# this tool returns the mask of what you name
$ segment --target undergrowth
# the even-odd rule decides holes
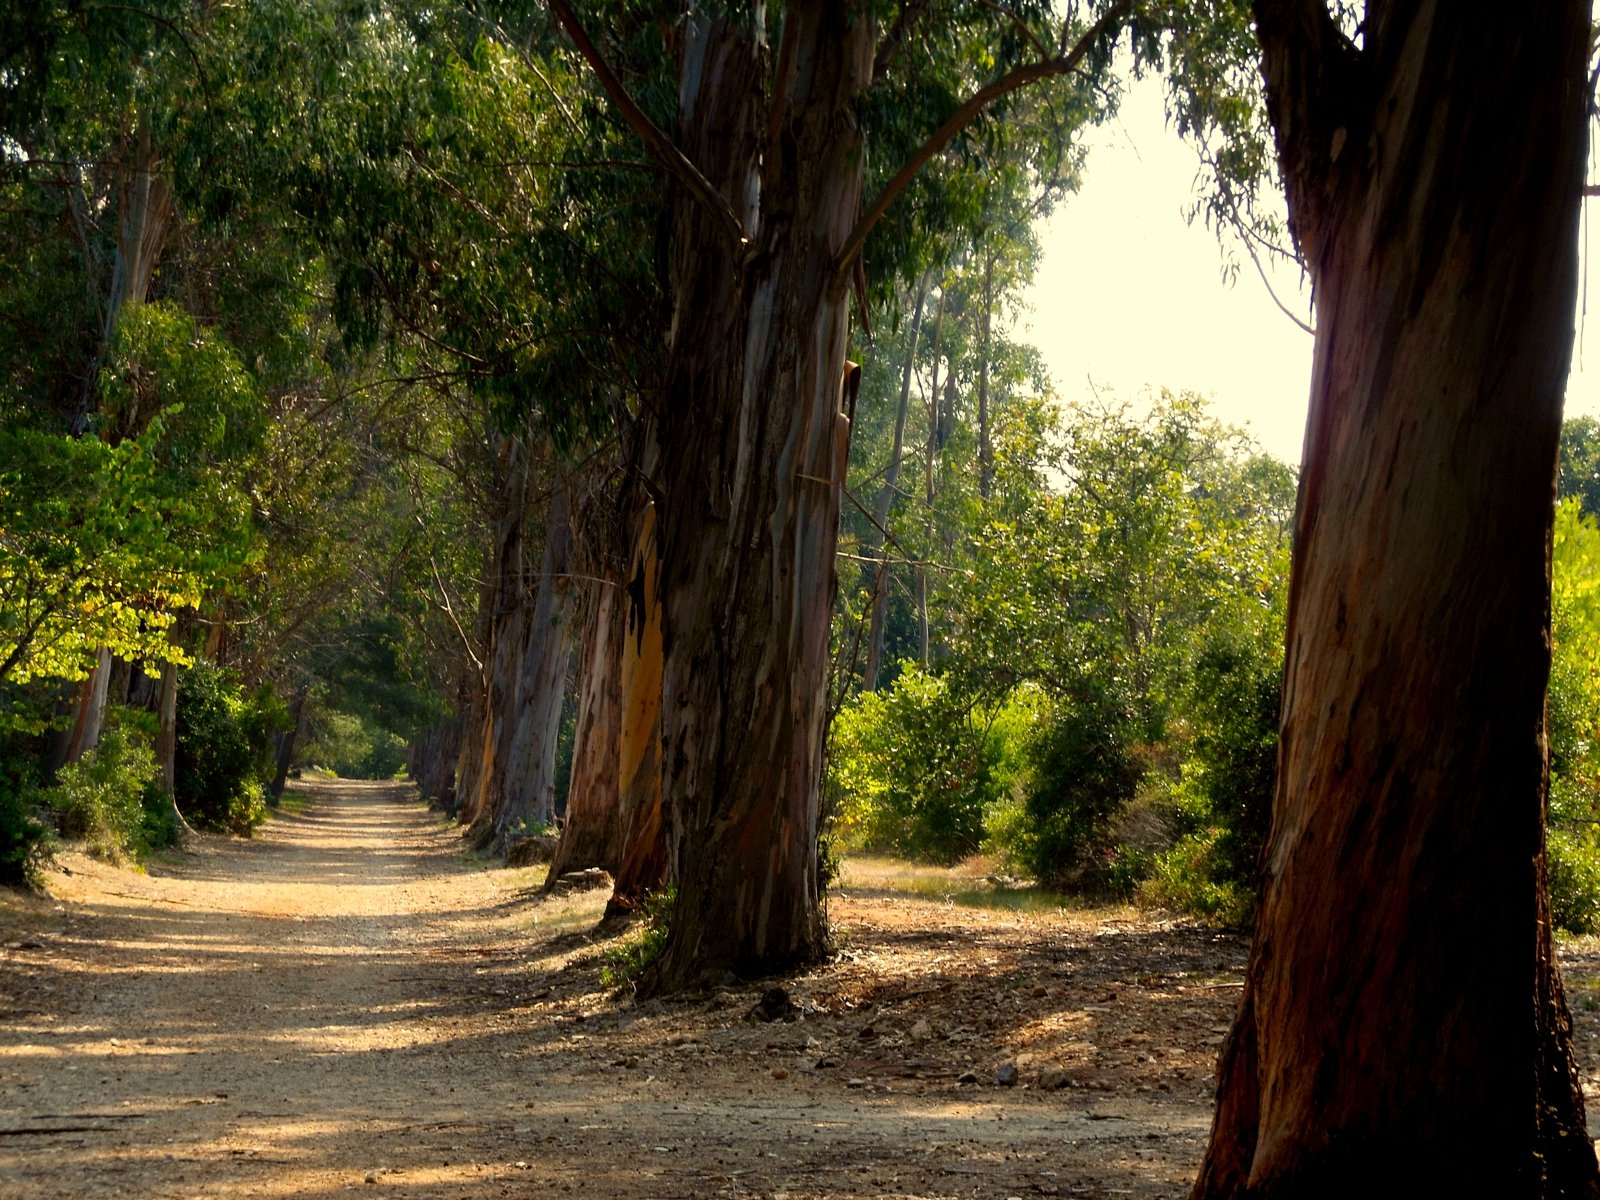
[[[645,972],[658,958],[667,940],[670,915],[675,898],[675,889],[669,887],[646,898],[642,906],[642,919],[625,938],[605,952],[600,976],[602,984],[609,988],[632,989]]]

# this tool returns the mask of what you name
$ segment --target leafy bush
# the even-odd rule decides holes
[[[0,772],[0,886],[31,886],[36,884],[41,870],[49,859],[53,844],[52,832],[41,811],[41,797],[35,783],[25,776]]]
[[[1593,839],[1567,829],[1554,827],[1547,833],[1547,861],[1553,921],[1558,927],[1580,934],[1600,932],[1600,848]]]
[[[1113,817],[1134,796],[1144,772],[1130,737],[1131,723],[1125,711],[1104,692],[1087,689],[1078,699],[1060,704],[1050,720],[1040,728],[1032,747],[1020,819],[1011,827],[1008,851],[1044,885],[1055,888],[1103,888],[1109,885],[1109,870],[1115,854],[1106,837]]]
[[[202,660],[180,672],[178,704],[176,795],[179,808],[189,820],[205,828],[247,836],[266,816],[265,786],[275,769],[273,733],[287,723],[283,707],[267,686],[250,695],[243,692],[229,674]]]
[[[1567,499],[1558,509],[1555,520],[1552,599],[1552,660],[1549,687],[1548,724],[1551,779],[1547,840],[1549,881],[1555,924],[1577,933],[1600,930],[1600,664],[1595,648],[1600,647],[1600,527],[1582,514],[1577,499]]]
[[[90,854],[115,862],[130,858],[141,860],[154,851],[176,843],[179,831],[167,796],[160,784],[153,749],[155,718],[150,713],[112,705],[107,707],[99,742],[79,762],[67,765],[59,772],[55,785],[40,792],[42,800],[52,812],[59,832],[65,837],[85,840]]]
[[[1016,770],[1010,738],[1014,723],[975,707],[958,696],[946,680],[906,663],[891,688],[862,694],[835,718],[830,743],[829,785],[836,803],[835,837],[847,848],[892,853],[945,865],[978,851],[983,842],[985,814],[1009,789]]]
[[[1226,855],[1218,846],[1224,834],[1223,828],[1213,827],[1181,837],[1169,850],[1155,856],[1149,876],[1139,884],[1137,895],[1142,903],[1200,916],[1230,925],[1239,925],[1248,921],[1255,898],[1249,887],[1227,877],[1227,870],[1218,868]]]

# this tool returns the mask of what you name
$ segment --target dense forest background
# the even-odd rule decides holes
[[[557,834],[561,867],[615,871],[617,908],[632,909],[666,886],[685,830],[663,815],[663,611],[680,531],[656,530],[668,458],[688,439],[726,439],[726,418],[685,416],[684,323],[702,318],[672,295],[687,177],[663,166],[646,133],[672,126],[683,27],[648,4],[584,13],[395,3],[99,6],[29,0],[0,24],[0,871],[14,884],[37,873],[56,837],[86,838],[101,855],[141,858],[197,827],[248,835],[298,770],[380,779],[406,772],[495,852]],[[1185,393],[1059,403],[1034,351],[1009,333],[1039,256],[1032,229],[1089,171],[1075,137],[1111,114],[1128,72],[1166,72],[1175,126],[1200,149],[1205,214],[1233,253],[1271,253],[1282,232],[1252,215],[1248,190],[1270,176],[1265,120],[1240,11],[1112,6],[1094,22],[978,6],[887,29],[876,86],[861,93],[868,190],[885,199],[840,311],[849,324],[848,467],[838,491],[833,576],[796,603],[833,605],[823,664],[825,755],[816,819],[820,889],[837,854],[866,850],[948,863],[979,853],[1048,888],[1125,898],[1245,923],[1273,790],[1296,475]],[[1557,922],[1579,932],[1600,926],[1600,427],[1578,419],[1564,427],[1554,556],[1550,872]],[[1047,88],[1012,86],[970,112],[963,98],[1028,69],[1036,53],[1063,67]]]

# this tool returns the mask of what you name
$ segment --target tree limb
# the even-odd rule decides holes
[[[840,271],[847,270],[860,252],[868,235],[893,203],[906,189],[923,166],[990,104],[1033,82],[1070,73],[1101,38],[1118,27],[1133,6],[1131,0],[1117,0],[1066,54],[1020,66],[986,85],[971,97],[924,141],[880,192],[844,243],[835,264]]]
[[[732,207],[676,145],[660,130],[638,106],[582,27],[567,0],[548,0],[551,12],[594,72],[596,78],[628,124],[645,143],[650,152],[702,203],[725,229],[736,245],[745,244],[747,237]]]

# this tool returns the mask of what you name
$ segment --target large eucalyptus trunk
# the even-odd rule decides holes
[[[620,862],[622,835],[619,802],[619,751],[621,728],[621,658],[628,613],[621,587],[610,580],[591,583],[584,632],[572,771],[560,839],[548,873],[546,888],[552,888],[562,873],[597,867],[616,874]]]
[[[684,195],[676,205],[671,273],[674,313],[667,395],[661,408],[662,566],[664,616],[663,761],[671,876],[678,889],[669,935],[648,987],[678,988],[721,973],[762,974],[818,958],[825,944],[817,865],[819,788],[838,519],[849,428],[840,406],[847,342],[847,282],[838,260],[861,208],[863,148],[855,107],[873,72],[874,28],[868,10],[816,0],[798,0],[783,9],[783,43],[770,102],[760,9],[713,17],[691,11],[685,26],[679,107],[680,146],[726,200],[747,237],[736,243],[706,207]]]
[[[1278,780],[1253,947],[1240,1013],[1222,1054],[1215,1126],[1196,1197],[1447,1196],[1543,1197],[1600,1195],[1552,946],[1543,837],[1550,544],[1556,456],[1576,283],[1575,241],[1585,153],[1587,0],[1553,0],[1490,18],[1442,0],[1369,7],[1360,50],[1343,39],[1323,5],[1257,0],[1268,91],[1296,236],[1315,286],[1317,337],[1291,588]]]
[[[512,731],[501,776],[501,791],[494,806],[493,831],[501,837],[526,824],[546,825],[554,822],[556,759],[572,642],[573,585],[570,576],[573,539],[570,526],[567,483],[554,490],[547,511],[543,552],[535,587],[535,600],[525,625],[517,696],[507,722]]]

